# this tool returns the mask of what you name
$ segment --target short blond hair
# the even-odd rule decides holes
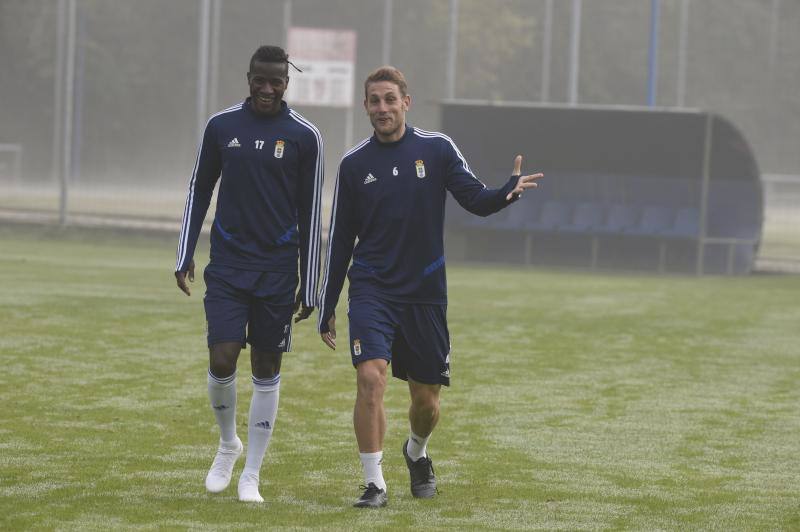
[[[367,95],[368,85],[371,83],[385,81],[393,83],[397,85],[403,97],[407,95],[407,83],[403,73],[396,68],[395,67],[386,65],[375,70],[369,74],[364,83],[365,98]]]

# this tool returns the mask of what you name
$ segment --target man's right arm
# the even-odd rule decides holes
[[[335,186],[334,198],[328,237],[328,249],[321,293],[319,298],[320,308],[318,319],[318,329],[320,333],[327,333],[329,329],[329,321],[334,313],[352,255],[357,233],[357,225],[354,213],[355,206],[340,164]]]
[[[209,207],[215,184],[219,177],[221,169],[221,158],[213,127],[213,123],[209,120],[199,149],[194,169],[189,184],[189,190],[183,215],[176,262],[175,271],[179,287],[188,294],[187,290],[181,285],[181,281],[189,272],[191,281],[193,277],[193,256],[203,221]]]

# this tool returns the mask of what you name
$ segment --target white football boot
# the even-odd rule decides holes
[[[220,444],[211,467],[206,477],[205,484],[207,490],[212,493],[218,493],[224,490],[229,484],[231,480],[233,468],[237,460],[243,451],[243,444],[237,436],[233,446]]]
[[[252,502],[260,503],[265,502],[259,492],[259,475],[252,473],[243,473],[240,477],[238,485],[238,492],[239,500],[243,502]]]

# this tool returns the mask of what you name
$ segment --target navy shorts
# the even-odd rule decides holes
[[[297,273],[249,271],[210,263],[204,271],[206,290],[204,301],[207,323],[209,347],[222,342],[240,342],[244,348],[246,342],[261,350],[272,352],[285,352],[291,349],[291,328],[297,279]]]
[[[380,358],[390,361],[393,376],[403,380],[411,379],[422,384],[441,384],[449,387],[450,379],[449,354],[450,344],[446,318],[446,305],[399,303],[373,297],[358,296],[349,300],[348,308],[351,358],[354,366],[366,360]]]

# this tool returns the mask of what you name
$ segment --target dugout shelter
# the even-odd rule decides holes
[[[442,103],[442,128],[465,154],[474,172],[491,186],[499,186],[509,178],[515,153],[523,154],[523,172],[544,171],[537,190],[527,192],[517,204],[488,218],[473,217],[454,204],[447,207],[447,256],[454,259],[530,264],[563,265],[596,268],[686,272],[700,274],[747,274],[753,269],[763,225],[763,193],[757,163],[745,138],[731,122],[716,114],[699,110],[596,106],[569,107],[456,100]]]

